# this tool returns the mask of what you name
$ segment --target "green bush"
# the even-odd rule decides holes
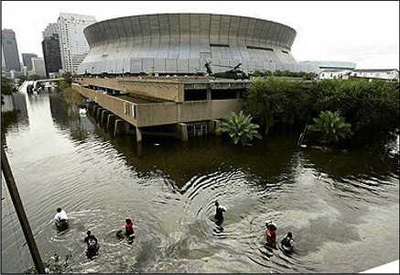
[[[13,82],[11,79],[4,77],[2,77],[1,80],[1,94],[4,95],[10,95],[13,93],[19,92],[18,91]]]
[[[68,73],[64,73],[62,76],[64,79],[59,82],[59,87],[60,89],[64,89],[71,88],[72,84],[72,77],[71,73],[67,72]]]
[[[309,123],[323,111],[339,112],[346,121],[352,125],[353,138],[360,141],[377,140],[377,135],[387,136],[392,132],[399,129],[400,108],[399,89],[399,82],[374,81],[370,82],[357,79],[341,80],[296,81],[272,76],[267,78],[257,78],[253,79],[245,100],[245,110],[253,116],[260,124],[266,134],[278,125],[293,125],[302,128],[305,123]]]
[[[233,141],[235,145],[240,143],[243,147],[247,143],[255,138],[261,138],[257,130],[259,127],[258,125],[251,122],[252,119],[250,115],[245,115],[241,110],[239,114],[232,112],[227,118],[222,121],[220,127],[216,130],[219,132],[225,132],[229,134]]]
[[[353,134],[351,130],[351,124],[345,122],[345,119],[336,112],[334,113],[330,111],[322,111],[318,117],[313,119],[314,124],[310,125],[308,129],[313,132],[318,132],[320,135],[319,142],[326,144],[333,144],[345,139],[349,137]]]

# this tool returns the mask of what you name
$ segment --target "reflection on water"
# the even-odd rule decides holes
[[[215,137],[193,140],[183,143],[172,138],[144,135],[144,143],[138,148],[132,136],[112,137],[97,126],[93,118],[79,116],[79,108],[64,101],[58,93],[43,93],[35,98],[28,96],[29,131],[10,131],[6,134],[10,162],[43,259],[56,252],[60,255],[72,255],[67,272],[147,272],[154,271],[177,272],[304,272],[324,271],[357,272],[398,259],[398,153],[387,154],[372,150],[355,150],[324,153],[320,151],[295,147],[296,137],[284,136],[267,138],[250,147],[240,148],[233,146],[223,138]],[[11,203],[3,185],[3,209],[9,209],[2,212],[2,271],[22,271],[31,261]],[[264,225],[266,220],[273,220],[278,226],[277,237],[279,241],[289,231],[293,232],[296,243],[295,253],[287,256],[279,250],[270,252],[263,247]],[[101,245],[99,257],[91,261],[86,259],[83,239],[88,228],[98,238]],[[58,206],[65,208],[71,220],[70,228],[61,235],[55,230],[51,221]],[[115,232],[123,227],[126,218],[131,218],[137,227],[135,240],[132,244],[116,239]],[[222,230],[217,230],[213,220],[215,199],[228,208]]]

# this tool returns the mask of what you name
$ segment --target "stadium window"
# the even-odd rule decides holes
[[[273,49],[271,48],[262,47],[256,46],[247,46],[248,49],[256,49],[269,51],[273,51]]]
[[[195,101],[206,100],[207,98],[207,90],[185,90],[184,93],[184,101]]]
[[[210,44],[210,47],[231,47],[227,44]]]

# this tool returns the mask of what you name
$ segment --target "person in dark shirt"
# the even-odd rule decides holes
[[[294,241],[292,232],[288,232],[287,234],[281,241],[282,248],[283,248],[285,252],[292,253],[294,248]]]
[[[224,219],[223,214],[223,212],[226,212],[226,208],[220,205],[218,201],[215,201],[216,211],[216,213],[214,217],[216,221],[216,223],[217,223],[221,224],[222,223]]]
[[[99,247],[97,238],[93,235],[92,236],[91,231],[87,231],[87,235],[84,240],[84,241],[87,245],[87,250],[86,254],[88,258],[90,258],[97,254]]]

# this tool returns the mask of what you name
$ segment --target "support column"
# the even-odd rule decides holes
[[[216,135],[221,135],[221,133],[216,130],[219,128],[220,124],[220,120],[212,120],[210,124],[213,126],[210,128],[210,132]]]
[[[113,114],[108,114],[107,117],[106,128],[105,126],[106,130],[107,131],[115,124],[116,116]]]
[[[207,100],[211,100],[212,99],[211,94],[211,88],[208,88],[207,91]]]
[[[125,127],[124,125],[125,121],[121,119],[117,119],[115,120],[114,129],[114,136],[120,135],[124,133]]]
[[[185,123],[178,123],[177,127],[178,129],[178,135],[180,140],[183,141],[187,141],[188,139],[188,135],[187,124]]]
[[[101,126],[105,126],[106,124],[106,122],[108,111],[104,109],[103,110],[101,113],[100,118],[100,124]]]
[[[93,107],[91,115],[94,117],[96,116],[97,110],[99,106],[95,104]]]
[[[142,141],[142,131],[139,127],[135,127],[136,129],[136,139],[137,143],[141,143]]]
[[[237,90],[236,93],[236,99],[240,99],[240,95],[241,91],[239,90]]]
[[[101,117],[101,114],[104,109],[100,107],[97,109],[96,117],[96,121],[99,122]]]

